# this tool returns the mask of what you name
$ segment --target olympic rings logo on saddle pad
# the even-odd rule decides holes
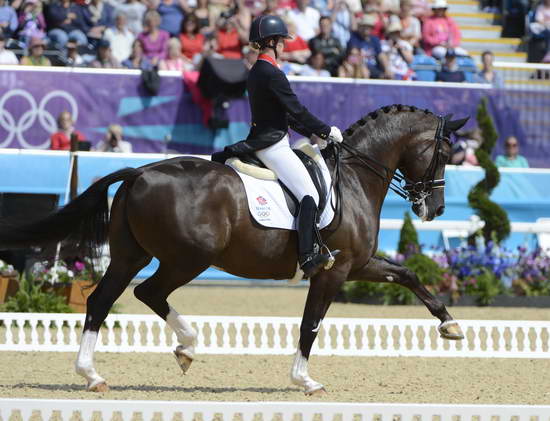
[[[13,141],[14,137],[18,140],[21,148],[34,148],[43,149],[48,147],[49,143],[49,138],[41,144],[35,145],[29,143],[25,138],[24,133],[34,126],[37,120],[42,128],[49,134],[51,134],[57,131],[57,118],[52,115],[46,108],[47,104],[54,98],[62,98],[68,102],[73,121],[76,121],[78,117],[78,106],[76,100],[70,93],[61,90],[57,90],[47,93],[38,104],[33,95],[27,91],[22,89],[13,89],[6,92],[0,99],[0,127],[8,133],[5,139],[0,141],[0,148],[8,146]],[[6,108],[7,101],[21,96],[31,108],[23,112],[17,122],[10,110]]]

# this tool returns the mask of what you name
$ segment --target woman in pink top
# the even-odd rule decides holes
[[[151,60],[153,65],[157,65],[159,61],[167,57],[168,47],[169,33],[159,28],[161,20],[160,16],[157,11],[151,10],[145,14],[144,21],[144,31],[138,35],[138,39],[141,41],[144,55]]]
[[[181,44],[178,38],[171,38],[168,43],[168,58],[161,60],[159,67],[159,69],[164,70],[176,70],[182,72],[190,71],[194,70],[192,62],[186,57],[181,53]]]
[[[447,48],[454,48],[458,54],[463,54],[455,48],[459,46],[461,38],[460,30],[452,18],[446,15],[447,4],[446,0],[436,0],[432,5],[432,16],[425,19],[422,30],[422,36],[425,50],[427,55],[433,55],[432,50],[436,47],[443,47],[436,51],[435,56],[439,58],[444,56]]]

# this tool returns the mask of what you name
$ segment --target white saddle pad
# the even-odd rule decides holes
[[[262,226],[292,230],[296,229],[295,218],[289,211],[283,191],[278,181],[274,180],[264,180],[253,177],[240,171],[228,161],[226,164],[235,170],[240,177],[244,184],[245,188],[250,212],[254,219]],[[334,212],[330,203],[334,199],[332,194],[320,217],[319,228],[322,229],[330,224],[334,216]],[[331,184],[331,174],[324,160],[321,156],[318,146],[313,146],[320,159],[315,159],[321,169],[328,192]]]

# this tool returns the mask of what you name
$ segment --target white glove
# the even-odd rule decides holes
[[[336,143],[340,143],[343,141],[343,137],[341,132],[339,128],[335,126],[332,126],[330,132],[329,137],[328,135],[328,140]]]

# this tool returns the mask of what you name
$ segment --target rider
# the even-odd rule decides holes
[[[279,16],[266,15],[256,18],[251,25],[249,40],[253,47],[261,52],[248,76],[247,87],[252,117],[252,127],[246,140],[230,146],[212,156],[213,161],[223,162],[230,156],[238,155],[254,152],[264,165],[276,173],[278,177],[292,192],[300,202],[300,206],[297,224],[298,232],[298,250],[300,267],[304,272],[304,277],[309,278],[328,262],[330,256],[320,253],[315,241],[315,226],[317,218],[319,199],[316,189],[304,165],[291,149],[289,143],[288,130],[289,126],[301,134],[309,138],[313,134],[333,142],[342,142],[342,135],[338,127],[330,127],[313,116],[300,102],[292,90],[284,73],[280,70],[276,60],[283,51],[285,39],[291,38],[283,21]]]

